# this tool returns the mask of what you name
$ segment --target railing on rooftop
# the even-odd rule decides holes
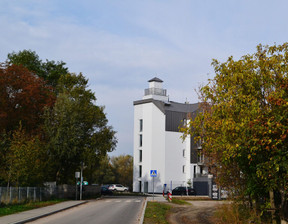
[[[148,95],[155,95],[166,96],[167,89],[166,91],[166,89],[156,88],[147,88],[149,89],[145,89],[145,96]]]

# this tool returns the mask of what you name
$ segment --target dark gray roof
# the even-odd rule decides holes
[[[187,113],[191,113],[197,111],[199,108],[199,103],[190,104],[186,103],[179,103],[171,101],[167,102],[151,99],[144,99],[146,100],[142,100],[134,101],[134,105],[144,104],[147,103],[151,103],[155,104],[165,115],[165,111],[182,112]]]
[[[154,82],[152,81],[158,82],[162,82],[160,83],[164,82],[160,79],[156,77],[154,77],[154,78],[148,81],[149,82]]]
[[[198,112],[199,108],[199,103],[192,104],[184,103],[179,103],[171,101],[167,102],[151,99],[144,99],[146,100],[142,100],[134,101],[134,105],[146,104],[147,103],[153,103],[164,115],[165,113],[165,129],[166,131],[179,132],[179,128],[182,124],[183,126],[183,121],[186,119],[194,119]]]
[[[188,103],[179,103],[171,101],[170,100],[169,104],[165,104],[165,110],[169,111],[180,112],[190,113],[196,111],[199,107],[199,103],[190,104]]]

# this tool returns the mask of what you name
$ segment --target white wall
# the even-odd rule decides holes
[[[181,137],[183,133],[175,132],[166,132],[166,161],[165,165],[166,171],[165,181],[168,189],[173,188],[177,186],[183,185],[187,186],[187,181],[192,178],[190,160],[190,137],[186,138],[184,142]],[[185,156],[183,156],[183,150],[185,150]],[[183,166],[185,166],[185,170],[183,174]],[[172,187],[171,185],[172,182]]]
[[[154,178],[154,192],[162,192],[162,190],[165,174],[165,115],[152,103],[144,103],[146,104],[135,105],[134,108],[134,166],[133,187],[133,191],[138,192],[139,188],[139,181],[141,180],[144,187],[144,182],[148,182],[148,191],[153,192],[152,179],[150,176],[150,170],[157,170],[158,174],[156,178]],[[142,147],[139,147],[139,120],[143,118],[143,143]],[[139,149],[142,149],[142,163],[139,162]],[[143,177],[139,178],[139,165],[142,165],[142,176]],[[142,191],[145,189],[142,187]]]

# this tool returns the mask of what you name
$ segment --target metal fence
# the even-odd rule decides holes
[[[42,195],[41,189],[43,192],[43,189],[42,188],[32,187],[0,187],[0,202],[3,203],[7,204],[8,203],[18,203],[26,201],[41,201],[43,193]]]
[[[68,185],[58,185],[60,186],[46,187],[0,187],[0,203],[10,204],[11,203],[19,203],[27,201],[42,201],[52,199],[73,199],[71,200],[79,199],[79,189],[77,189],[78,193],[78,198],[76,198],[76,186]],[[100,193],[100,186],[85,186],[83,189],[83,199],[97,197]]]

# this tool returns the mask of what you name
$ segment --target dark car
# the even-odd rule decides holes
[[[188,195],[196,195],[196,193],[195,189],[194,189],[190,187],[185,187],[179,186],[172,190],[172,195],[187,195],[187,191],[188,193]]]
[[[101,195],[113,195],[113,192],[106,187],[103,187],[102,185],[101,190]]]

